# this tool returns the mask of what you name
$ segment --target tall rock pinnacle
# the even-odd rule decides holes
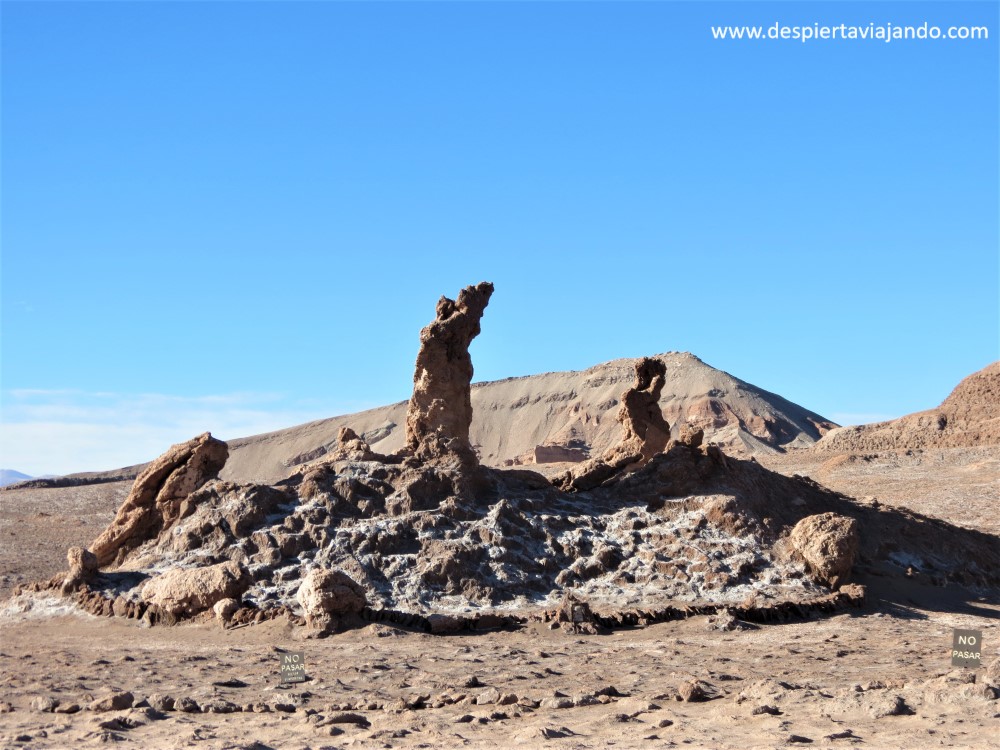
[[[480,332],[480,320],[494,290],[492,283],[482,283],[462,289],[455,301],[443,296],[437,304],[435,320],[420,331],[421,346],[415,363],[414,388],[409,403],[406,421],[406,449],[418,458],[436,458],[451,454],[475,459],[468,435],[472,419],[471,386],[473,366],[468,349],[472,341]]]

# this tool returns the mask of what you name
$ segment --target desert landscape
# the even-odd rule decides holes
[[[484,281],[439,301],[432,321],[421,331],[410,401],[223,443],[205,432],[139,467],[18,482],[0,490],[0,743],[7,748],[59,748],[117,743],[166,748],[513,747],[993,747],[1000,732],[1000,362],[968,376],[939,407],[888,422],[845,427],[680,352],[613,361],[578,372],[559,372],[476,384],[469,348],[495,289]],[[982,631],[980,666],[952,667],[953,630]],[[290,680],[280,670],[293,656],[305,665]]]

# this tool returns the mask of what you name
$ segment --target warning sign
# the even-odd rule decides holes
[[[951,654],[953,666],[974,667],[979,667],[981,663],[982,643],[982,632],[975,630],[964,630],[954,629],[953,634],[953,641]]]
[[[289,651],[279,653],[280,663],[280,678],[281,684],[297,683],[306,681],[306,676],[304,662],[304,653],[300,651]]]

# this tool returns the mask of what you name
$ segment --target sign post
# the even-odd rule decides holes
[[[982,643],[982,631],[954,629],[951,656],[952,666],[967,667],[979,667],[981,663]]]
[[[280,685],[285,685],[304,682],[306,678],[304,662],[304,653],[300,651],[288,651],[279,653],[280,663]]]

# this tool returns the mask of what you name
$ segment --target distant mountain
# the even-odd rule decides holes
[[[14,470],[6,469],[0,469],[0,486],[4,486],[33,478],[31,476]]]
[[[599,454],[620,440],[620,426],[616,418],[621,393],[633,384],[635,359],[623,359],[600,364],[583,371],[557,372],[472,384],[473,419],[470,436],[484,463],[491,466],[532,465],[581,460]],[[706,440],[722,444],[730,455],[744,456],[810,446],[836,425],[820,415],[708,365],[691,353],[671,352],[655,356],[667,365],[667,377],[659,403],[675,434],[684,422],[704,429]],[[340,427],[351,427],[377,451],[388,454],[403,447],[407,401],[362,412],[323,420],[266,434],[228,441],[231,456],[221,475],[224,480],[243,482],[275,482],[287,476],[293,467],[322,456],[336,444]]]
[[[620,440],[621,428],[616,418],[621,394],[633,384],[635,359],[619,359],[579,371],[556,372],[472,384],[473,419],[469,435],[483,463],[492,466],[557,466],[599,455]],[[659,403],[675,437],[684,423],[704,430],[705,440],[720,444],[728,454],[743,457],[812,446],[837,425],[812,411],[712,367],[688,352],[670,352],[654,356],[664,362],[668,373]],[[288,476],[294,468],[324,455],[337,444],[340,427],[350,427],[380,453],[391,453],[403,448],[407,405],[405,401],[357,413],[329,418],[269,433],[229,440],[230,457],[220,476],[226,481],[274,483]],[[84,473],[37,481],[36,487],[63,487],[133,479],[147,465],[143,464],[107,472]]]

